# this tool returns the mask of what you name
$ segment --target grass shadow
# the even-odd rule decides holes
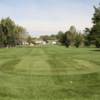
[[[8,71],[6,72],[10,71],[13,71],[14,70],[14,66],[20,62],[20,59],[13,59],[15,60],[10,60],[0,66],[0,71],[5,71],[3,72]]]
[[[95,49],[97,50],[89,50],[91,51],[100,52],[100,49]]]

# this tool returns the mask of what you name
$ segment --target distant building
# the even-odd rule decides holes
[[[22,41],[22,45],[28,45],[28,42],[24,41]]]
[[[52,44],[55,45],[58,43],[56,41],[52,41]]]
[[[56,40],[48,40],[48,44],[52,45],[56,45],[58,41]]]
[[[36,41],[35,39],[35,44],[38,45],[46,45],[47,43],[45,41],[37,39]]]
[[[28,46],[32,46],[31,47],[35,45],[32,43]]]

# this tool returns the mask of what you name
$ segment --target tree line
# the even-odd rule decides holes
[[[58,42],[62,45],[66,46],[67,47],[74,46],[78,48],[78,47],[83,46],[90,46],[92,45],[98,47],[96,48],[100,48],[100,6],[98,7],[94,7],[95,12],[94,12],[92,20],[93,24],[94,25],[90,28],[85,28],[84,32],[82,33],[83,32],[78,32],[75,27],[76,26],[71,26],[69,30],[65,32],[59,31],[58,34],[54,35],[53,35],[47,36],[49,35],[40,36],[40,38],[41,38],[45,41],[47,42],[47,40],[58,40]]]
[[[93,25],[91,28],[85,28],[84,34],[81,34],[81,32],[77,32],[75,27],[73,26],[71,26],[69,30],[66,32],[61,32],[63,31],[58,32],[57,37],[57,38],[61,44],[67,46],[65,47],[74,46],[78,47],[82,45],[87,46],[94,45],[98,48],[100,48],[100,6],[98,7],[94,7],[95,12],[92,19]]]
[[[65,32],[65,33],[61,31],[59,33],[58,31],[57,38],[58,40],[61,44],[67,46],[65,47],[74,46],[78,47],[83,44],[84,39],[84,35],[82,34],[80,33],[82,32],[77,32],[75,27],[73,26],[71,26],[69,30]]]

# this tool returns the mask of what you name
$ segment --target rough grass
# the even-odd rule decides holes
[[[16,48],[4,49],[0,49],[0,100],[99,100],[100,98],[100,51],[99,49],[91,48],[70,48],[68,49],[64,47],[55,46],[53,47],[33,48]]]

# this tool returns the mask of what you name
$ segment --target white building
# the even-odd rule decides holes
[[[41,45],[46,45],[46,42],[42,40],[35,40],[35,44],[39,44],[38,45],[40,44]]]

